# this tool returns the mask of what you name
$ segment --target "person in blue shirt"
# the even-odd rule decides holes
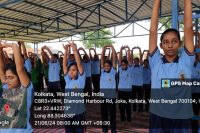
[[[76,45],[72,42],[67,45],[63,46],[65,50],[63,62],[63,69],[64,77],[66,84],[65,88],[65,92],[70,92],[83,93],[84,86],[86,78],[85,76],[85,72],[78,52],[77,49]],[[86,111],[84,103],[78,102],[80,103],[66,103],[65,106],[70,106],[70,109],[66,110],[65,113],[68,114],[74,114],[76,115],[72,118],[65,119],[65,121],[79,121],[80,123],[79,125],[75,126],[71,125],[67,126],[65,126],[65,129],[67,133],[84,133],[85,131],[85,127],[81,125],[81,121],[84,121],[85,119],[85,111]],[[76,63],[71,63],[68,67],[68,59],[70,55],[69,53],[70,47],[73,51]],[[84,97],[76,96],[68,96],[64,98],[66,99],[73,100],[80,100],[84,101]]]
[[[91,67],[92,81],[94,88],[94,92],[99,92],[100,90],[100,83],[99,85],[100,81],[100,61],[97,53],[95,49],[94,48],[90,48],[89,51],[91,63]],[[93,57],[91,51],[94,51],[94,55]]]
[[[196,58],[193,68],[192,75],[192,79],[195,80],[200,81],[200,53],[198,52],[195,52],[196,56]],[[192,99],[195,99],[197,101],[199,100],[200,94],[200,87],[198,86],[192,86]],[[200,104],[199,102],[197,103],[193,103],[193,107],[194,115],[199,116],[200,108]],[[193,133],[198,133],[198,120],[193,120],[192,123],[192,129]],[[200,48],[200,33],[196,32],[198,33],[195,33],[196,37],[198,37],[198,44],[196,44],[195,51],[197,51],[198,48]]]
[[[85,49],[84,50],[82,47],[78,48],[78,51],[81,56],[80,51],[83,51],[84,52],[82,60],[84,69],[85,71],[86,80],[85,81],[85,85],[84,92],[88,92],[89,93],[89,97],[85,97],[87,98],[91,98],[92,94],[92,82],[91,75],[92,77],[91,72],[91,63],[90,58],[86,52]]]
[[[13,43],[8,45],[8,43],[4,44],[0,43],[0,76],[2,84],[3,92],[1,97],[0,98],[0,106],[1,110],[0,119],[3,118],[9,120],[9,125],[5,125],[7,126],[6,128],[1,125],[0,128],[0,133],[32,133],[33,131],[32,127],[30,123],[30,109],[32,101],[32,94],[33,86],[29,79],[29,78],[24,68],[23,64],[23,60],[18,45]],[[3,65],[5,64],[3,60],[3,48],[7,48],[10,47],[13,49],[15,64],[14,63],[8,64],[5,66]],[[17,109],[20,111],[16,111],[14,115],[11,110],[14,110]],[[6,107],[8,109],[5,109],[5,105]]]
[[[145,103],[146,101],[145,107],[145,111],[148,111],[149,109],[149,102],[148,100],[150,99],[151,87],[151,71],[149,66],[149,62],[148,59],[145,59],[143,62],[143,88],[145,96]]]
[[[142,55],[140,47],[133,47],[132,50],[132,57],[134,53],[135,48],[136,49],[140,50],[139,51],[139,58],[137,57],[134,58],[134,62],[133,62],[134,64],[132,66],[132,99],[142,100],[144,95],[143,84],[143,72],[142,59],[141,57]],[[135,116],[137,117],[138,116],[142,113],[143,109],[143,103],[133,103],[133,110],[136,114]]]
[[[57,54],[53,54],[50,49],[46,46],[44,46],[41,48],[43,55],[44,59],[45,59],[47,63],[48,61],[48,87],[47,87],[49,92],[53,93],[55,97],[53,98],[58,99],[59,99],[59,98],[56,93],[61,91],[60,86],[60,63],[58,57],[58,55]],[[55,103],[51,103],[52,106],[60,106],[60,105]],[[50,58],[44,50],[47,50],[51,57],[52,58]],[[54,110],[53,113],[58,112]]]
[[[32,66],[30,57],[28,57],[26,49],[24,42],[20,41],[18,43],[20,51],[22,54],[22,56],[24,60],[24,66],[26,70],[28,73],[29,78],[30,78],[31,70],[32,70]],[[22,53],[21,51],[22,49]]]
[[[191,78],[192,70],[194,63],[195,58],[194,53],[194,49],[192,16],[192,5],[191,0],[184,0],[184,49],[178,57],[178,49],[180,46],[180,36],[179,32],[175,29],[168,29],[162,33],[160,40],[160,47],[164,52],[164,56],[161,56],[160,52],[157,46],[157,35],[159,20],[158,22],[161,0],[154,0],[153,9],[151,20],[150,30],[149,47],[149,62],[151,70],[151,99],[158,101],[155,103],[150,103],[150,125],[149,132],[152,133],[191,133],[191,119],[193,115],[192,103],[176,103],[176,99],[191,99],[191,88],[187,86],[169,86],[166,88],[161,87],[166,85],[161,83],[162,79],[178,79],[181,81]],[[173,101],[173,105],[170,101],[169,100]],[[165,103],[161,102],[162,99]]]
[[[125,121],[131,122],[131,105],[129,101],[132,97],[132,92],[131,94],[132,88],[132,84],[131,69],[132,63],[130,49],[128,46],[122,46],[120,50],[119,59],[119,70],[118,75],[119,75],[118,92],[118,99],[120,100],[124,100],[127,102],[125,103],[119,103],[120,116],[120,120],[123,122],[127,122]],[[122,59],[122,50],[126,49],[127,48],[128,50],[128,54],[126,58],[127,59]]]
[[[104,96],[102,96],[102,100],[106,101],[103,103],[101,103],[101,115],[102,121],[109,121],[109,117],[110,119],[111,133],[116,133],[116,106],[115,102],[116,98],[116,61],[116,52],[113,46],[112,45],[108,45],[103,47],[101,57],[101,67],[100,86],[100,92],[104,94]],[[112,50],[112,61],[110,60],[105,60],[105,54],[106,48],[111,48]],[[108,131],[108,125],[102,125],[103,131],[105,133],[109,132]]]

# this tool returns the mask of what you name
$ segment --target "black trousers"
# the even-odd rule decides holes
[[[112,99],[113,103],[114,104],[110,103],[105,103],[107,102],[101,103],[101,115],[102,121],[110,121],[111,130],[111,132],[116,132],[116,107],[115,100],[117,99]],[[108,125],[102,125],[103,131],[104,132],[108,132]],[[102,98],[102,100],[106,101],[106,98]],[[109,119],[110,117],[110,120]]]
[[[132,98],[133,100],[137,99],[138,100],[142,100],[144,95],[143,87],[141,86],[132,86]],[[143,110],[143,103],[133,103],[133,111],[137,111],[137,107],[138,108],[138,112],[142,112]]]
[[[91,77],[86,77],[84,91],[85,94],[87,91],[90,96],[88,97],[84,97],[87,98],[91,98],[92,92],[92,86],[91,81]]]
[[[131,121],[131,105],[129,101],[129,99],[130,99],[132,98],[131,91],[130,92],[126,91],[120,91],[119,89],[118,93],[118,97],[119,101],[121,99],[126,101],[126,103],[119,103],[120,117],[121,121],[127,121],[125,120],[130,121]]]
[[[100,74],[93,74],[92,77],[92,82],[94,87],[94,91],[95,93],[100,92]]]
[[[48,85],[48,92],[55,94],[54,95],[54,97],[50,97],[50,99],[58,99],[62,98],[57,96],[57,92],[60,92],[61,91],[60,86],[60,81],[55,81],[57,82],[49,82]],[[61,106],[61,104],[57,103],[51,103],[51,106]],[[62,113],[59,111],[53,111],[53,113]]]
[[[151,84],[144,84],[143,87],[144,92],[145,96],[145,100],[147,104],[145,104],[145,110],[148,111],[149,111],[149,101],[148,100],[150,99],[151,89]]]

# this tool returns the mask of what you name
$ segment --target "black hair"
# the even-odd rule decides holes
[[[57,60],[58,58],[58,54],[53,54],[53,55]]]
[[[165,34],[169,33],[170,32],[174,32],[178,38],[180,42],[181,38],[180,40],[180,34],[178,30],[173,28],[168,28],[170,29],[165,30],[162,34],[160,38],[161,43],[162,42]]]
[[[12,58],[7,59],[10,61],[11,64],[13,62]]]
[[[11,64],[7,64],[5,67],[5,72],[9,70],[15,75],[18,77],[19,80],[19,78],[17,73],[16,66],[14,63],[9,63]]]
[[[71,67],[75,65],[78,70],[77,63],[76,62],[72,62],[68,67],[68,71],[69,71]]]
[[[125,59],[121,60],[121,63],[126,63],[124,64],[128,65],[128,61]]]
[[[83,60],[87,60],[87,55],[84,55],[83,58]]]
[[[111,67],[112,65],[112,64],[111,60],[106,60],[105,62],[104,60],[104,65],[106,63],[110,65]]]
[[[139,61],[139,58],[137,57],[133,59]]]
[[[22,54],[21,55],[21,56],[24,60],[24,55]]]
[[[146,61],[148,63],[149,63],[148,59],[143,60]]]

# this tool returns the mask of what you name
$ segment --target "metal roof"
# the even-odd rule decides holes
[[[153,0],[0,0],[0,38],[3,40],[22,40],[26,42],[32,42],[36,43],[55,39],[69,36],[89,31],[93,31],[98,29],[110,27],[117,25],[146,19],[150,18],[152,10]],[[162,16],[170,15],[171,11],[171,0],[162,0],[162,4],[161,11]],[[200,0],[192,0],[194,8],[199,8]],[[179,0],[179,11],[181,12],[183,9],[183,0]]]

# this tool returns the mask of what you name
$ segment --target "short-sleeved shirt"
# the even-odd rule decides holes
[[[86,61],[88,62],[84,62],[82,63],[84,68],[85,76],[87,77],[91,77],[91,61]]]
[[[85,76],[85,72],[81,75],[80,73],[78,76],[75,80],[70,78],[68,74],[64,76],[65,82],[66,84],[65,89],[65,93],[69,92],[71,95],[71,93],[75,93],[79,94],[83,93],[83,90],[85,85],[85,81],[86,77]],[[77,115],[82,113],[85,112],[85,107],[84,103],[79,102],[77,103],[71,103],[67,102],[66,104],[65,102],[65,106],[69,106],[70,108],[70,109],[65,111],[66,114],[73,114]],[[65,99],[72,100],[82,100],[83,102],[84,98],[85,97],[77,96],[76,96],[68,95],[70,96],[66,96]]]
[[[131,72],[131,66],[128,66],[127,69],[123,70],[121,66],[119,68],[119,79],[118,90],[123,91],[131,91],[132,85],[132,79],[131,74],[132,70]]]
[[[143,84],[150,84],[151,82],[151,71],[149,67],[147,68],[148,67],[143,67]]]
[[[57,59],[55,62],[56,63],[52,63],[50,60],[48,63],[49,68],[48,71],[48,78],[49,82],[53,82],[60,81],[60,63]]]
[[[174,61],[170,63],[166,60],[165,56],[162,57],[158,48],[156,48],[154,52],[153,51],[151,55],[149,55],[149,62],[151,70],[151,99],[158,100],[156,99],[163,100],[161,99],[167,100],[186,99],[191,99],[191,88],[187,86],[187,87],[180,86],[171,88],[162,88],[161,85],[161,79],[180,79],[181,75],[185,77],[185,79],[189,79],[191,78],[193,63],[194,65],[194,59],[195,59],[194,55],[190,54],[186,48],[184,48],[184,49],[180,55],[180,57],[177,57]],[[159,102],[161,103],[150,103],[150,112],[159,116],[171,119],[188,119],[192,117],[193,115],[192,104],[190,103],[180,103],[178,102],[177,104],[163,103]]]
[[[29,74],[30,72],[31,74],[32,66],[31,62],[29,58],[27,58],[24,63],[24,66]]]
[[[91,68],[92,71],[90,72],[93,74],[100,74],[100,61],[98,60],[92,60],[91,63],[92,67]]]
[[[200,79],[200,61],[195,64],[197,65],[193,67],[192,78],[195,78]]]
[[[0,133],[32,133],[33,131],[33,130],[29,122],[30,116],[30,109],[32,101],[32,96],[33,86],[31,82],[30,82],[28,86],[26,87],[21,86],[19,89],[12,90],[7,88],[7,84],[4,83],[2,86],[4,90],[3,89],[3,94],[0,101],[5,101],[1,103],[0,102],[0,107],[2,108],[2,106],[1,104],[9,104],[9,112],[5,114],[4,112],[1,112],[1,115],[5,115],[0,117],[2,118],[7,118],[12,119],[13,124],[14,128],[16,126],[21,126],[26,123],[27,123],[27,127],[25,128],[17,129],[19,128],[15,128],[1,129],[0,127]],[[18,115],[14,115],[13,112],[17,112],[13,110],[17,110],[17,106],[19,111]],[[18,117],[18,119],[21,122],[17,121],[15,123],[14,119],[17,119],[14,117]],[[24,118],[24,115],[27,115],[27,118]],[[23,109],[26,108],[25,110]]]
[[[143,66],[139,65],[133,65],[132,68],[132,85],[137,86],[142,86],[143,84]]]
[[[100,84],[100,92],[104,93],[104,97],[102,98],[116,98],[116,70],[112,67],[110,71],[111,72],[107,72],[103,69],[101,69]]]

